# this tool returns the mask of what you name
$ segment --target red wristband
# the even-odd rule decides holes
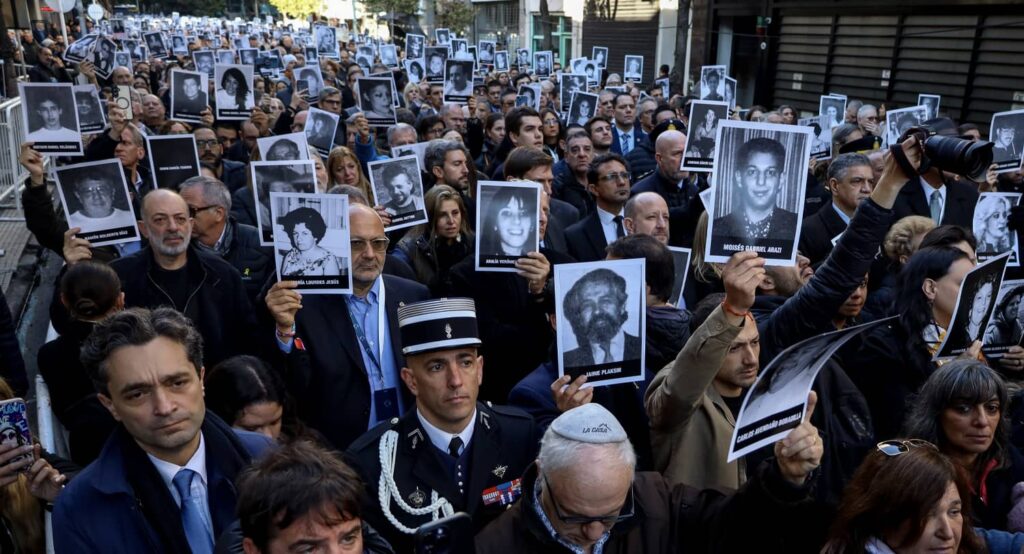
[[[731,315],[738,317],[746,317],[750,312],[738,312],[729,307],[726,301],[724,299],[721,304],[723,311]]]

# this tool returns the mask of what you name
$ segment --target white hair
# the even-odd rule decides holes
[[[544,434],[540,444],[540,449],[537,457],[541,470],[546,474],[572,468],[579,465],[592,452],[596,454],[595,459],[585,460],[589,462],[600,462],[605,465],[609,462],[617,461],[635,471],[636,455],[633,447],[628,439],[618,442],[598,444],[576,441],[565,437],[554,431],[549,427]]]

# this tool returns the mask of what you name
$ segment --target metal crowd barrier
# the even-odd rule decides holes
[[[2,217],[0,221],[24,221],[19,190],[28,175],[18,160],[20,153],[20,145],[25,139],[20,97],[15,97],[0,103],[0,208],[13,208],[18,211],[19,217]]]
[[[38,374],[35,379],[35,390],[38,440],[43,449],[67,459],[70,458],[66,431],[53,413],[49,391],[47,386],[42,376]],[[52,515],[46,511],[45,516],[45,533],[47,554],[54,554],[52,526]],[[56,339],[58,335],[51,324],[47,334],[46,343]]]

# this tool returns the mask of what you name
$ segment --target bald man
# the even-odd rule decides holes
[[[119,86],[132,86],[133,82],[133,75],[130,68],[123,66],[119,66],[114,68],[111,74],[111,80],[114,85]]]
[[[190,318],[203,336],[204,363],[208,368],[233,355],[253,353],[252,337],[256,335],[256,320],[243,283],[237,270],[215,253],[195,248],[190,243],[193,223],[187,202],[177,193],[167,189],[156,189],[142,198],[139,227],[149,244],[136,253],[115,260],[110,264],[120,277],[126,307],[142,307],[152,309],[162,306],[173,307]]]
[[[361,203],[349,207],[353,292],[349,295],[299,295],[294,281],[278,282],[269,290],[265,302],[277,325],[277,345],[288,369],[289,389],[296,398],[300,418],[326,437],[335,448],[345,449],[357,438],[376,424],[399,416],[415,402],[399,376],[404,363],[396,319],[397,307],[430,298],[428,288],[416,282],[382,273],[388,244],[383,223],[375,210]]]
[[[691,246],[696,222],[702,208],[697,197],[696,181],[691,181],[689,172],[679,170],[686,145],[686,135],[677,130],[666,130],[657,135],[655,143],[655,158],[657,170],[636,184],[631,190],[632,197],[647,192],[657,194],[663,198],[669,209],[671,246]],[[682,128],[681,122],[673,119],[658,126],[670,124],[678,128]]]
[[[666,246],[669,244],[669,209],[667,203],[659,194],[651,192],[642,192],[631,197],[624,207],[624,226],[629,235],[638,234],[651,236]]]

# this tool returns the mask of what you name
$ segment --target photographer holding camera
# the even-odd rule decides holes
[[[988,170],[992,160],[992,144],[983,141],[973,142],[958,138],[955,124],[949,118],[936,118],[907,130],[900,138],[901,142],[910,136],[916,136],[923,147],[924,161],[916,172],[919,176],[910,180],[901,191],[893,209],[897,220],[910,215],[929,217],[938,225],[951,224],[971,228],[974,209],[980,195],[974,187],[962,181],[961,177],[985,183]],[[904,167],[904,173],[910,174]]]

